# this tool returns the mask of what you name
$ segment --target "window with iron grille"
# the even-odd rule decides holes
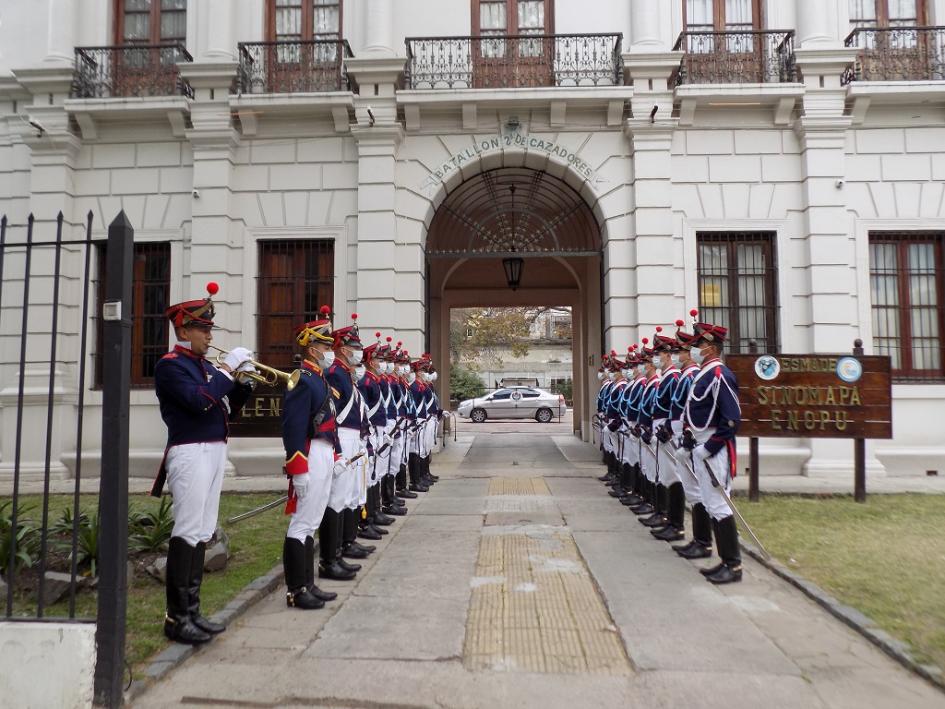
[[[945,375],[942,332],[945,327],[945,317],[943,281],[943,245],[945,234],[930,232],[870,232],[869,240],[873,343],[876,354],[890,356],[894,378],[900,381],[942,379]]]
[[[776,271],[774,253],[775,232],[739,232],[707,233],[699,232],[697,236],[698,260],[699,320],[728,327],[727,349],[735,354],[749,352],[749,344],[753,339],[757,344],[758,352],[778,353]]]
[[[288,369],[293,367],[293,359],[298,350],[294,337],[294,329],[301,324],[317,318],[321,305],[333,306],[334,250],[332,240],[279,240],[281,241],[259,241],[259,260],[257,325],[258,359],[267,365]]]
[[[133,387],[146,388],[153,385],[154,369],[157,362],[169,350],[169,324],[164,315],[166,309],[169,305],[170,287],[170,244],[165,242],[134,244],[132,298],[132,314],[131,383]],[[96,386],[100,387],[105,376],[102,370],[103,328],[101,310],[105,300],[106,262],[106,247],[103,243],[97,250],[98,265],[96,338],[95,377]]]
[[[186,38],[186,18],[187,4],[186,0],[115,0],[115,24],[116,44],[124,45],[143,44],[156,44],[164,42],[184,42]]]

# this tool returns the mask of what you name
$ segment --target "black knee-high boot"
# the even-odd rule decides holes
[[[652,530],[652,534],[659,540],[669,542],[678,541],[684,539],[685,504],[685,493],[681,482],[674,482],[667,489],[667,523],[662,530]]]
[[[723,584],[737,582],[742,579],[742,567],[737,528],[734,516],[730,515],[718,521],[716,528],[716,544],[719,555],[722,560],[722,566],[713,573],[707,576],[708,580],[715,584]]]
[[[340,536],[339,525],[340,513],[328,507],[324,514],[319,530],[319,548],[320,554],[319,577],[340,580],[352,580],[355,576],[355,572],[346,569],[338,563],[337,553]]]
[[[421,466],[419,454],[411,453],[408,458],[408,472],[410,484],[408,489],[413,492],[428,492],[430,488],[421,481]]]
[[[209,635],[215,635],[224,631],[226,626],[214,622],[202,616],[200,609],[200,591],[204,569],[206,546],[206,542],[200,542],[195,546],[192,560],[188,592],[188,609],[192,623]]]
[[[337,594],[333,592],[327,592],[320,589],[315,583],[315,539],[311,536],[307,536],[304,544],[305,550],[305,564],[304,568],[305,578],[305,585],[311,595],[322,601],[330,601],[337,598]]]
[[[164,633],[169,639],[186,644],[201,644],[211,639],[211,635],[195,625],[190,617],[189,604],[189,592],[192,564],[195,548],[189,545],[182,537],[172,537],[169,542],[166,569],[166,615],[164,623]]]
[[[315,597],[310,593],[306,584],[307,577],[305,545],[297,539],[286,537],[284,541],[283,554],[284,574],[287,587],[286,602],[287,606],[303,609],[317,609],[324,607],[324,601]]]
[[[395,518],[384,513],[382,509],[382,499],[381,482],[376,482],[369,490],[371,502],[371,508],[369,518],[373,520],[373,524],[377,526],[390,526],[395,522]]]

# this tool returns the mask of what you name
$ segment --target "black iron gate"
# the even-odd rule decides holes
[[[11,492],[0,497],[0,567],[6,586],[3,621],[96,622],[95,702],[109,706],[120,706],[123,691],[127,570],[128,452],[133,229],[122,211],[108,227],[105,302],[101,304],[104,371],[109,372],[103,383],[101,470],[97,515],[97,612],[94,617],[83,617],[76,611],[76,593],[80,583],[79,562],[83,516],[80,503],[88,362],[92,252],[98,242],[92,239],[93,214],[89,212],[84,227],[84,239],[63,239],[64,218],[61,211],[56,219],[54,240],[45,240],[31,213],[25,225],[10,223],[5,215],[0,221],[0,312],[15,313],[5,320],[0,340],[17,340],[18,360],[6,357],[0,363],[9,373],[16,365],[17,393]],[[51,465],[61,463],[52,459],[54,407],[72,405],[57,388],[56,371],[74,369],[76,455],[70,508],[56,524],[50,521]],[[22,467],[24,446],[24,411],[27,368],[37,369],[48,365],[44,464],[42,470],[42,492],[37,501],[24,503]],[[48,608],[45,599],[56,549],[68,559],[68,603]],[[76,326],[60,333],[60,312],[80,312]],[[66,338],[76,338],[77,347],[60,357],[60,347]],[[64,292],[77,284],[82,295],[62,299]],[[31,292],[31,284],[38,280],[52,287]],[[35,353],[48,345],[48,358],[37,358]],[[26,514],[38,514],[38,520],[27,520]]]

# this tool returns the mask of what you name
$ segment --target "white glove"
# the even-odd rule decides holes
[[[233,371],[236,371],[241,365],[251,359],[253,353],[248,349],[244,347],[236,347],[225,355],[223,362]]]
[[[306,472],[294,475],[292,479],[293,488],[297,499],[302,500],[306,495],[310,485],[310,474]]]
[[[692,452],[693,460],[704,461],[712,456],[706,448],[704,444],[700,444],[694,448]]]
[[[333,469],[333,475],[337,476],[341,474],[347,470],[346,460],[340,459],[334,462]]]
[[[245,361],[237,368],[236,372],[251,373],[258,373],[256,367],[249,361]]]

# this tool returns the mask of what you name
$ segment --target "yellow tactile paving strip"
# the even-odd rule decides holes
[[[488,496],[503,495],[513,495],[517,496],[532,495],[550,495],[550,491],[544,479],[540,477],[536,478],[491,478],[488,491]]]
[[[625,675],[631,673],[631,666],[614,624],[569,533],[563,530],[537,529],[513,534],[485,535],[481,539],[467,622],[464,649],[464,665],[471,670],[487,670],[585,674]],[[506,479],[492,479],[490,494],[527,494],[521,492],[507,493],[491,491],[514,488]],[[533,484],[537,481],[514,480]]]

